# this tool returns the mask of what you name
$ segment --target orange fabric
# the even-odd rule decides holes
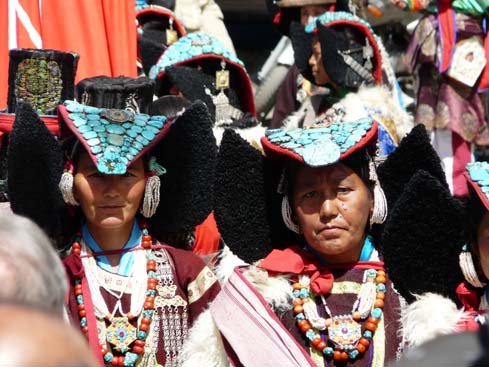
[[[213,211],[201,224],[196,227],[195,232],[195,240],[193,250],[193,252],[201,256],[209,255],[217,252],[219,247],[220,236],[214,216]]]
[[[123,75],[131,77],[137,77],[136,61],[137,57],[137,32],[135,24],[135,0],[41,0],[18,0],[21,7],[26,12],[33,27],[38,30],[42,40],[42,47],[52,49],[77,52],[80,56],[75,82],[85,78],[99,75],[116,76]],[[0,47],[0,109],[4,109],[7,104],[9,29],[9,16],[8,1],[0,1],[0,22],[1,26]],[[16,35],[10,35],[15,39],[18,48],[28,48],[35,47],[24,25],[22,25],[17,13]]]

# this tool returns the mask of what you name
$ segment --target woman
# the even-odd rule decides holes
[[[406,51],[405,61],[413,73],[417,73],[418,85],[415,119],[415,124],[424,124],[431,133],[434,146],[444,163],[446,174],[452,193],[457,196],[466,196],[468,188],[463,176],[466,164],[474,160],[474,145],[489,145],[489,132],[487,128],[487,113],[483,94],[488,88],[489,70],[486,66],[487,48],[487,36],[484,20],[488,13],[486,1],[477,0],[471,1],[450,0],[437,2],[429,0],[414,1],[390,0],[393,4],[406,11],[423,13]]]
[[[487,183],[486,179],[489,178],[489,164],[486,162],[476,162],[467,164],[465,175],[469,188],[470,197],[468,206],[470,223],[470,235],[469,246],[464,246],[463,250],[460,256],[460,264],[466,281],[460,285],[457,291],[464,306],[467,311],[485,311],[489,309],[486,283],[489,278],[489,257],[487,251],[489,228],[489,200],[486,193],[487,189]]]
[[[59,106],[62,136],[73,142],[61,148],[55,139],[39,126],[29,105],[21,105],[13,132],[10,158],[19,165],[26,156],[22,148],[28,133],[43,142],[37,144],[39,163],[44,165],[44,175],[36,178],[41,189],[28,192],[22,172],[11,172],[13,194],[12,209],[40,220],[40,212],[30,212],[26,201],[37,196],[37,202],[46,182],[59,182],[59,191],[50,186],[55,195],[61,195],[68,206],[62,233],[68,241],[63,243],[69,254],[64,260],[71,285],[68,300],[68,309],[72,319],[84,332],[101,365],[126,366],[161,364],[174,367],[189,326],[220,290],[214,275],[196,255],[158,242],[154,233],[166,225],[162,219],[162,212],[171,213],[174,207],[162,207],[167,191],[160,192],[160,176],[169,193],[176,182],[162,178],[176,167],[167,160],[166,169],[162,167],[166,145],[176,144],[175,137],[190,129],[186,142],[190,143],[189,135],[196,133],[212,141],[209,119],[204,106],[197,104],[175,121],[168,121],[166,117],[138,114],[125,110],[106,109],[83,105],[71,101]],[[65,171],[62,176],[50,173],[59,172],[46,151],[52,152],[51,158],[64,159]],[[212,149],[212,145],[204,144],[200,147],[186,146],[187,150],[212,157],[200,148]],[[192,195],[190,188],[179,186],[181,195]],[[184,218],[180,224],[187,220],[194,221],[192,228],[203,218]],[[181,153],[177,158],[189,164],[188,157]],[[195,203],[195,211],[202,211],[202,203]],[[47,205],[59,205],[46,197]],[[198,168],[209,173],[205,164]],[[44,218],[45,223],[55,219]],[[56,151],[64,155],[56,157]],[[189,174],[188,170],[177,174]]]
[[[277,208],[281,213],[290,238],[283,237],[280,243],[269,240],[275,249],[255,266],[234,270],[221,293],[211,305],[210,313],[202,316],[199,330],[193,328],[183,354],[187,365],[208,358],[199,346],[198,339],[213,340],[204,336],[204,328],[219,331],[224,339],[227,356],[236,365],[250,365],[270,366],[275,364],[291,366],[342,365],[346,362],[354,366],[377,366],[396,356],[401,341],[397,339],[399,300],[373,246],[373,239],[369,235],[370,224],[383,222],[386,215],[385,199],[376,177],[372,158],[377,140],[377,123],[369,119],[352,123],[345,122],[313,127],[306,130],[270,130],[262,140],[267,162],[273,164],[278,176],[265,178],[262,184],[270,189],[259,187],[255,190],[268,193],[268,221],[263,218],[264,225],[272,228]],[[226,210],[234,206],[236,217],[245,207],[242,201],[248,199],[246,191],[254,189],[237,184],[237,178],[235,184],[242,193],[239,211],[233,204],[225,204],[221,196],[220,206],[216,206],[216,218],[223,238],[242,259],[251,263],[262,250],[250,247],[246,250],[227,236],[231,229],[224,223]],[[229,159],[236,167],[238,155],[245,155],[243,148],[230,133],[221,146],[222,159]],[[279,209],[272,204],[274,194],[280,200]],[[244,313],[233,311],[240,308],[250,311]],[[254,211],[248,213],[251,219],[256,215]],[[265,169],[264,173],[269,174],[273,169]],[[234,156],[228,151],[234,147]],[[227,258],[220,266],[226,266]],[[257,339],[260,343],[248,343]],[[255,201],[255,206],[264,204]],[[235,168],[230,174],[237,173]]]
[[[344,11],[328,12],[313,18],[305,27],[294,27],[291,31],[297,65],[306,78],[316,85],[329,88],[329,93],[316,94],[296,112],[284,121],[284,125],[290,127],[307,126],[327,119],[339,121],[343,119],[351,121],[367,117],[375,118],[380,124],[379,135],[381,152],[384,157],[396,148],[399,142],[410,130],[412,126],[411,119],[402,106],[396,80],[381,41],[374,33],[369,23],[358,17]]]

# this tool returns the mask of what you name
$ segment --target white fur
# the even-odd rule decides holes
[[[466,317],[464,311],[458,310],[454,302],[449,299],[437,294],[431,293],[426,293],[420,296],[416,296],[417,300],[408,306],[403,314],[401,319],[402,327],[401,331],[406,348],[416,347],[438,336],[451,334],[457,331],[457,323]]]
[[[355,93],[348,93],[339,103],[345,107],[346,114],[344,118],[345,121],[354,121],[372,115],[383,116],[394,121],[399,139],[403,138],[413,127],[413,119],[400,105],[396,95],[385,86],[363,86]]]
[[[207,309],[195,320],[183,345],[182,350],[179,356],[179,367],[225,367],[230,366],[223,345],[220,333],[214,322],[210,309]]]
[[[216,264],[213,269],[214,272],[218,278],[221,284],[224,284],[237,266],[247,265],[247,263],[242,260],[231,251],[228,246],[224,246],[224,247],[220,252],[218,256],[218,260]]]
[[[259,124],[250,128],[232,129],[237,133],[244,139],[257,148],[261,149],[261,144],[260,140],[262,136],[264,136],[266,128],[263,125]],[[214,127],[213,131],[218,147],[221,143],[222,137],[225,130],[225,127]]]
[[[265,269],[264,270],[252,265],[244,273],[244,275],[260,293],[275,312],[279,313],[292,308],[292,286],[289,277],[285,276],[276,276],[270,277]]]

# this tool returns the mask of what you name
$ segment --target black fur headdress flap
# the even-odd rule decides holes
[[[415,300],[414,295],[429,292],[438,293],[456,300],[455,290],[457,286],[463,279],[459,264],[459,254],[464,242],[464,210],[460,202],[452,197],[447,187],[436,178],[425,171],[419,171],[413,175],[395,205],[391,210],[383,232],[383,256],[387,271],[397,290],[409,303]]]
[[[17,214],[31,218],[39,225],[53,238],[61,234],[63,213],[65,206],[58,186],[63,170],[63,154],[60,145],[53,135],[43,123],[30,104],[26,103],[20,103],[17,108],[16,117],[10,137],[10,143],[8,153],[8,189],[12,210]]]
[[[437,179],[443,187],[448,188],[448,186],[440,159],[431,144],[424,125],[417,125],[400,143],[397,149],[389,155],[386,161],[378,167],[377,173],[386,197],[389,209],[393,207],[397,199],[401,194],[404,187],[418,170],[425,170]]]
[[[216,221],[222,238],[235,254],[248,263],[252,263],[262,258],[271,251],[270,228],[267,219],[267,209],[265,197],[263,155],[232,130],[228,129],[224,133],[220,147],[216,169],[214,207]]]
[[[217,149],[211,126],[212,124],[207,107],[201,102],[196,102],[181,116],[175,121],[163,142],[154,147],[152,153],[160,164],[165,167],[167,173],[161,177],[161,193],[159,206],[154,216],[148,220],[153,232],[158,238],[158,234],[171,232],[186,231],[193,231],[194,227],[202,222],[210,213],[212,209],[213,181]]]

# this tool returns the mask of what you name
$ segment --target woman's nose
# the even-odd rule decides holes
[[[335,217],[338,213],[338,209],[337,205],[336,198],[326,197],[323,201],[320,208],[320,215],[321,219],[328,219],[332,217]]]
[[[309,61],[308,61],[310,66],[314,66],[316,62],[315,58],[316,57],[312,54],[309,59]]]
[[[103,195],[109,197],[113,197],[118,196],[120,192],[119,188],[120,180],[118,176],[116,175],[108,175],[104,176],[104,188]]]

